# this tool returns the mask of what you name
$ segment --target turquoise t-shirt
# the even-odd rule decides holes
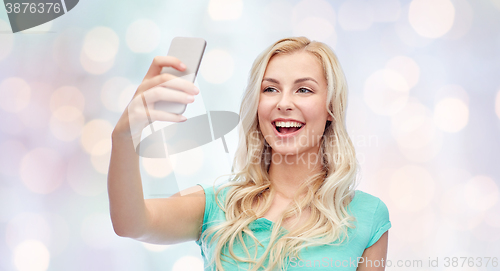
[[[286,269],[291,271],[298,270],[341,270],[356,271],[358,258],[361,257],[365,249],[371,246],[378,241],[381,236],[391,227],[388,210],[385,204],[378,198],[362,191],[356,190],[353,198],[348,207],[349,213],[356,218],[354,229],[348,228],[348,234],[349,238],[341,245],[333,246],[315,246],[307,247],[300,252],[301,259],[290,258],[289,263]],[[202,233],[209,227],[216,225],[226,220],[224,212],[220,209],[215,200],[214,186],[211,184],[197,184],[203,187],[205,192],[206,200]],[[268,245],[273,222],[265,218],[260,218],[249,224],[249,228],[264,247],[257,246],[258,258],[262,255]],[[233,260],[229,259],[230,262],[221,261],[225,270],[248,270],[248,263],[237,263]],[[207,256],[202,249],[201,252],[205,262],[205,270],[215,270],[215,264],[209,267],[209,260],[213,255],[209,246]],[[248,236],[244,240],[249,251],[253,254],[256,245],[253,240]],[[243,248],[235,243],[233,247],[236,255],[246,257]],[[223,204],[229,186],[219,193],[219,199],[221,204]],[[200,247],[203,245],[201,240],[195,241]],[[229,255],[226,248],[225,253]]]

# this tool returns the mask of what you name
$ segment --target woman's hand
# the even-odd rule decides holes
[[[187,68],[179,59],[169,56],[157,56],[154,59],[146,75],[136,91],[132,100],[118,122],[113,132],[114,136],[127,137],[132,137],[136,146],[140,139],[142,131],[145,127],[155,121],[160,121],[181,122],[186,120],[185,116],[154,109],[155,102],[161,101],[176,102],[184,104],[192,103],[195,95],[199,94],[199,89],[191,82],[167,73],[160,74],[163,67],[171,67],[183,72]]]

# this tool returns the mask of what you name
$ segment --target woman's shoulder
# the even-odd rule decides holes
[[[384,233],[391,228],[391,223],[389,217],[389,211],[385,203],[378,197],[357,189],[354,198],[350,205],[351,212],[356,218],[359,228],[360,234],[366,237],[367,243],[366,247],[369,247],[375,243],[382,235]]]
[[[388,221],[389,212],[386,203],[378,197],[366,192],[359,190],[355,190],[354,197],[349,205],[350,209],[352,210],[354,214],[361,214],[366,215],[369,217],[382,217],[382,218],[386,217]]]
[[[355,200],[359,201],[364,202],[374,203],[383,202],[380,198],[376,196],[369,193],[365,192],[361,190],[355,190],[354,192],[354,196],[353,201]]]
[[[214,201],[215,201],[215,195],[217,192],[217,197],[219,200],[223,202],[225,198],[228,191],[231,187],[226,185],[228,183],[198,183],[197,185],[201,186],[204,190],[207,202]]]

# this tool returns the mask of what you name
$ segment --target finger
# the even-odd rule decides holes
[[[155,87],[148,90],[143,93],[147,104],[150,106],[159,101],[177,102],[179,103],[186,104],[194,102],[195,99],[194,96],[178,90],[168,88],[160,87]]]
[[[186,67],[179,59],[172,56],[156,56],[153,60],[153,61],[146,75],[145,74],[144,80],[150,79],[151,78],[157,75],[159,75],[163,67],[172,67],[180,71],[185,71]]]
[[[167,88],[180,90],[192,95],[196,95],[199,94],[199,89],[191,82],[181,78],[177,77],[174,78],[166,81],[158,85],[159,86]]]
[[[192,95],[197,95],[200,91],[193,83],[186,80],[167,73],[165,73],[156,76],[150,79],[143,82],[140,88],[146,90],[154,87],[159,86],[176,89],[181,90]]]
[[[185,116],[164,111],[156,110],[152,109],[154,110],[149,110],[151,121],[159,121],[178,122],[183,122],[187,120]]]
[[[140,89],[143,92],[147,90],[157,86],[170,80],[172,80],[179,77],[177,77],[171,74],[165,73],[163,73],[147,80],[144,80],[139,87],[138,90]]]

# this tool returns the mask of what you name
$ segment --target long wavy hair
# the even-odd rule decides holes
[[[320,42],[312,41],[304,37],[281,39],[261,53],[254,62],[249,78],[249,82],[242,101],[240,110],[239,143],[230,180],[216,191],[216,200],[222,189],[228,188],[225,201],[215,201],[225,213],[226,221],[208,228],[201,236],[205,241],[204,249],[208,249],[207,240],[210,235],[210,242],[215,244],[206,255],[213,255],[210,264],[215,263],[217,270],[223,270],[222,262],[226,256],[237,262],[247,262],[253,271],[263,267],[265,270],[286,269],[286,259],[293,257],[300,259],[300,251],[307,246],[338,245],[348,239],[347,228],[353,228],[354,217],[349,214],[347,208],[355,189],[358,165],[354,147],[346,131],[345,116],[347,97],[347,85],[343,71],[333,51],[326,45]],[[293,201],[274,224],[268,245],[263,255],[250,254],[243,237],[252,238],[256,245],[260,243],[249,228],[250,223],[263,216],[269,209],[275,194],[268,172],[270,161],[271,148],[260,131],[257,113],[261,85],[266,68],[271,58],[281,54],[290,54],[304,50],[317,57],[322,64],[327,83],[328,93],[326,103],[327,110],[333,121],[328,121],[320,145],[321,171],[304,181],[295,195]],[[285,219],[301,215],[302,210],[307,209],[311,211],[308,220],[299,227],[294,226],[292,231],[284,232],[281,227]],[[233,248],[235,242],[242,246],[247,258],[235,255]],[[299,197],[301,191],[306,191],[305,196]]]

